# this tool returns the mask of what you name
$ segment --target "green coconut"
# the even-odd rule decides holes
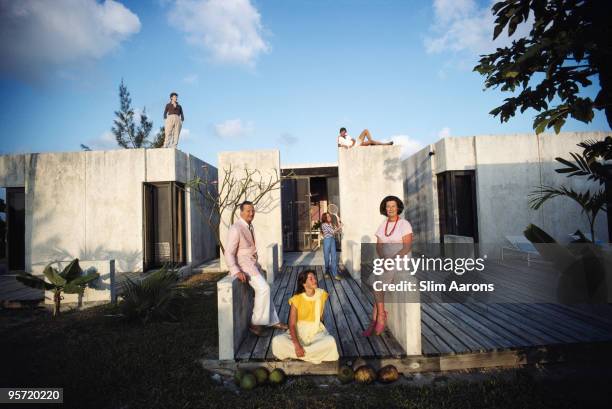
[[[256,376],[257,384],[260,385],[265,384],[267,381],[269,376],[269,372],[266,368],[262,367],[258,367],[254,372],[255,378]]]
[[[237,369],[235,372],[234,377],[234,381],[237,386],[240,386],[242,378],[247,372],[246,370],[242,369]]]
[[[384,383],[391,383],[397,381],[399,378],[399,373],[397,369],[392,365],[388,365],[381,368],[378,372],[378,381]]]
[[[276,368],[271,372],[269,376],[269,380],[272,385],[279,385],[285,382],[286,376],[283,370],[279,368]]]
[[[367,365],[363,365],[356,370],[354,375],[356,382],[364,384],[369,384],[373,382],[376,378],[376,373],[372,368]]]
[[[338,378],[342,384],[346,384],[352,382],[354,379],[354,371],[349,366],[343,365],[339,370],[338,374]]]
[[[254,389],[257,385],[257,380],[255,376],[251,373],[245,373],[242,378],[241,380],[240,387],[245,390],[250,390]]]

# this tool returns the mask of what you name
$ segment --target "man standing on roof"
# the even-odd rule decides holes
[[[177,101],[178,95],[175,91],[170,94],[170,102],[165,107],[164,114],[165,124],[164,126],[165,136],[163,148],[177,148],[180,133],[184,119],[183,111],[181,106]]]

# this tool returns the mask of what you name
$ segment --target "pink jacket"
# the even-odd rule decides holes
[[[241,271],[251,276],[259,275],[259,265],[257,262],[257,254],[256,243],[252,236],[247,223],[243,220],[239,218],[229,229],[224,254],[230,275],[234,276]]]

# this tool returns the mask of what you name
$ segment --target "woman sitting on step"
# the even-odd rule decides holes
[[[272,354],[280,360],[289,358],[298,359],[317,364],[326,361],[338,361],[339,356],[335,339],[327,331],[321,320],[328,294],[325,290],[318,288],[315,272],[311,270],[299,272],[296,293],[288,301],[291,307],[289,315],[289,331],[276,336],[272,340]]]

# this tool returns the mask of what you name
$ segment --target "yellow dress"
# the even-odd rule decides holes
[[[335,339],[327,331],[320,319],[328,294],[323,289],[317,288],[313,296],[308,296],[305,292],[295,295],[288,300],[289,304],[296,307],[298,314],[296,328],[298,338],[305,352],[304,356],[299,359],[296,355],[295,350],[289,330],[282,334],[275,336],[272,340],[272,352],[275,357],[282,360],[287,358],[298,359],[317,364],[326,361],[335,361],[339,359],[339,356]]]

